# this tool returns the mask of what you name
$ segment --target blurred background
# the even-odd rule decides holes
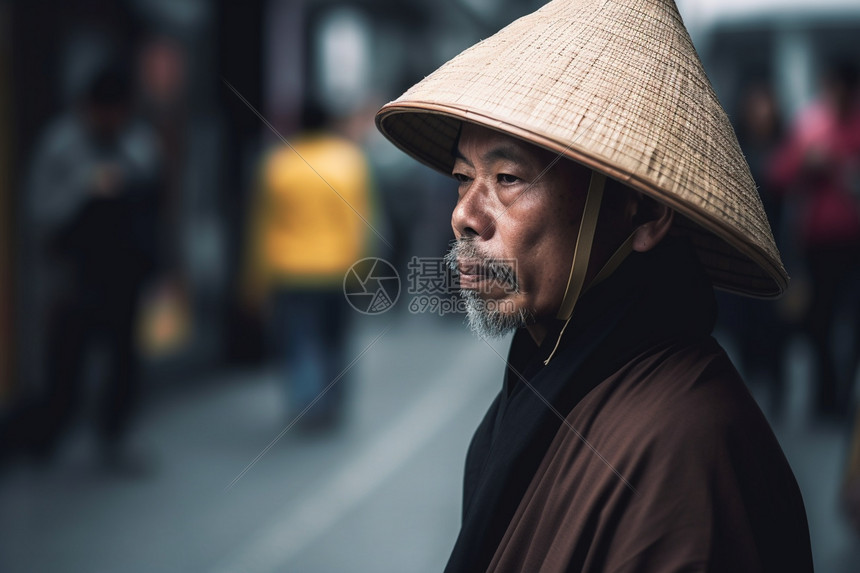
[[[505,366],[493,351],[466,331],[460,315],[409,303],[427,290],[417,283],[414,256],[436,261],[448,247],[454,184],[409,159],[375,132],[374,111],[457,53],[542,3],[518,0],[249,0],[242,2],[188,0],[0,2],[0,571],[22,571],[440,571],[458,532],[463,459],[469,438],[497,389]],[[718,336],[731,353],[777,433],[804,493],[817,571],[860,571],[860,443],[855,414],[860,335],[860,113],[858,109],[860,6],[853,0],[679,0],[679,7],[747,156],[793,284],[781,301],[749,301],[722,294]],[[401,278],[397,293],[384,286],[389,275],[368,264],[356,268],[359,283],[343,282],[350,265],[368,256],[389,260]],[[363,289],[367,277],[382,285],[359,310],[343,289]]]

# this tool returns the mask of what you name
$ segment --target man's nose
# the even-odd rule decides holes
[[[494,221],[488,208],[489,198],[489,189],[477,180],[472,182],[468,190],[460,196],[452,214],[452,226],[456,238],[479,237],[486,239],[492,234],[494,227]]]

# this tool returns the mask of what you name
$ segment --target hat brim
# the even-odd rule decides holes
[[[451,176],[460,126],[463,121],[474,123],[506,134],[563,155],[567,158],[600,172],[672,208],[680,216],[676,218],[675,227],[690,238],[715,287],[731,292],[761,298],[779,297],[787,287],[788,278],[783,269],[775,266],[768,255],[746,240],[737,230],[720,219],[682,200],[678,195],[667,192],[645,179],[609,163],[572,142],[564,143],[528,127],[494,118],[475,110],[438,103],[414,101],[394,101],[383,107],[376,116],[376,124],[380,131],[399,148],[420,162],[446,175]]]

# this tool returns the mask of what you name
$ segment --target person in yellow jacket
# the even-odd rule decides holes
[[[330,427],[339,420],[342,408],[343,379],[326,389],[341,374],[344,366],[344,345],[347,328],[348,308],[342,288],[345,273],[366,250],[371,187],[368,161],[357,144],[328,127],[329,123],[323,112],[310,106],[303,115],[304,132],[288,145],[279,146],[265,155],[260,169],[258,189],[252,212],[250,250],[245,280],[246,297],[257,304],[268,301],[277,355],[283,359],[289,399],[290,419],[309,429]]]

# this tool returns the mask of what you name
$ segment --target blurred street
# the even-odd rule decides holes
[[[458,530],[463,460],[468,440],[499,385],[504,362],[455,320],[393,312],[359,319],[348,349],[356,361],[346,423],[333,434],[308,435],[296,430],[288,432],[251,467],[244,471],[284,428],[282,387],[273,375],[233,372],[174,391],[161,390],[146,405],[132,443],[152,460],[140,476],[104,472],[97,463],[91,436],[80,423],[70,437],[71,445],[51,468],[19,464],[0,474],[0,570],[8,573],[193,571],[218,573],[283,571],[318,572],[441,572]],[[809,369],[809,352],[799,343],[791,352],[788,413],[775,428],[800,483],[807,507],[817,572],[855,572],[860,561],[857,542],[837,511],[836,494],[841,477],[846,438],[842,429],[807,422],[805,387],[801,381]],[[508,341],[496,341],[492,346],[504,357]]]
[[[229,489],[229,485],[284,427],[282,389],[273,376],[233,374],[184,390],[183,395],[157,398],[148,404],[133,441],[155,458],[151,476],[129,477],[102,473],[96,463],[85,431],[72,436],[73,445],[51,469],[29,466],[15,467],[0,477],[0,570],[5,572],[98,571],[438,571],[443,568],[458,528],[463,457],[469,438],[498,386],[503,366],[501,359],[454,320],[446,322],[432,316],[382,316],[361,320],[349,347],[355,357],[391,325],[354,366],[353,401],[344,426],[334,435],[307,436],[289,432]],[[494,345],[504,355],[504,343]]]

